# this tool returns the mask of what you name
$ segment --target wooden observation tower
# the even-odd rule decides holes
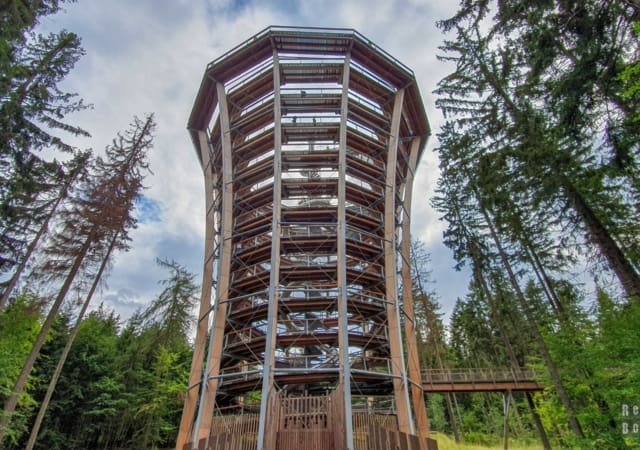
[[[206,197],[206,242],[202,294],[193,363],[176,449],[273,450],[296,449],[357,450],[390,448],[425,449],[428,430],[413,322],[409,258],[411,194],[415,171],[429,134],[427,116],[413,72],[355,30],[270,27],[208,64],[189,121],[188,127],[204,174]]]

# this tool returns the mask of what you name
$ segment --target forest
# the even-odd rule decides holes
[[[512,441],[538,448],[623,449],[640,447],[640,432],[625,425],[624,406],[640,406],[640,7],[637,0],[461,0],[456,15],[437,23],[442,33],[439,58],[452,71],[438,83],[432,97],[446,119],[434,136],[440,176],[431,205],[446,225],[444,240],[458,265],[471,273],[466,296],[457,299],[449,321],[445,322],[430,270],[429,250],[423,241],[412,241],[413,290],[422,367],[426,368],[533,368],[547,389],[534,393],[512,393],[508,433]],[[90,303],[112,268],[114,254],[129,250],[138,219],[136,206],[142,197],[156,130],[155,116],[132,117],[129,128],[116,134],[103,153],[75,149],[67,139],[90,134],[67,118],[91,106],[61,85],[84,53],[79,36],[67,30],[41,35],[37,28],[43,19],[59,12],[65,0],[16,0],[3,3],[0,10],[0,375],[0,449],[156,449],[173,447],[189,374],[194,306],[200,294],[196,276],[175,260],[157,259],[165,275],[153,301],[125,321],[107,307]],[[460,443],[500,446],[504,435],[503,395],[495,393],[428,395],[425,400],[432,431]]]

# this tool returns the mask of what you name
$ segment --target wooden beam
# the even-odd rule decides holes
[[[198,130],[200,153],[200,158],[204,175],[205,189],[205,208],[206,212],[205,229],[205,246],[201,293],[193,355],[184,406],[177,437],[176,450],[182,450],[188,442],[190,437],[199,391],[202,385],[202,367],[204,358],[205,342],[208,330],[209,316],[211,309],[211,300],[215,238],[215,210],[214,205],[215,199],[213,171],[211,165],[209,140],[204,130]]]
[[[280,72],[279,56],[274,48],[273,53],[274,109],[274,167],[273,200],[271,235],[270,272],[268,294],[269,298],[267,318],[267,325],[264,354],[262,390],[258,436],[258,450],[268,448],[266,434],[267,415],[269,408],[269,394],[274,388],[274,380],[273,371],[275,367],[275,351],[279,295],[280,250],[281,230],[282,188],[282,154],[281,150],[282,144]]]
[[[351,369],[349,357],[348,310],[347,277],[346,230],[346,179],[347,165],[346,161],[347,147],[347,131],[348,101],[350,69],[350,54],[346,53],[344,61],[342,79],[341,108],[341,115],[339,137],[338,185],[337,226],[337,287],[338,291],[339,335],[338,341],[340,374],[339,381],[341,388],[344,422],[343,428],[345,436],[338,436],[347,450],[354,449],[351,396]]]
[[[218,377],[220,370],[225,325],[228,306],[228,299],[230,280],[230,271],[232,247],[233,203],[232,160],[229,118],[226,94],[224,85],[217,81],[216,86],[219,103],[219,108],[222,144],[222,204],[221,227],[220,259],[217,288],[215,299],[213,325],[210,337],[209,353],[206,367],[204,388],[201,392],[199,411],[196,422],[197,428],[193,441],[197,442],[203,439],[208,439],[211,427],[217,389],[219,382]]]
[[[415,316],[413,306],[413,294],[411,272],[411,259],[410,250],[411,242],[410,221],[413,185],[418,156],[422,141],[420,137],[414,137],[411,143],[409,159],[404,189],[404,212],[402,226],[402,233],[401,252],[402,256],[403,304],[406,318],[404,322],[407,347],[408,366],[412,403],[416,421],[417,433],[420,438],[421,449],[426,450],[426,440],[429,435],[429,427],[424,400],[424,394],[421,384],[420,360],[417,347],[415,327]]]
[[[388,336],[391,352],[391,361],[394,390],[399,430],[405,433],[413,434],[414,430],[409,404],[407,379],[404,361],[397,290],[398,286],[397,272],[395,198],[396,188],[396,170],[400,125],[404,96],[404,89],[399,89],[395,95],[392,117],[390,134],[387,151],[387,160],[385,182],[384,246],[385,250],[385,282],[387,306]]]

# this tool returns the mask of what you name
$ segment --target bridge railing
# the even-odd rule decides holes
[[[423,382],[428,383],[476,383],[519,382],[529,382],[537,380],[540,376],[540,372],[532,369],[524,368],[513,369],[495,368],[469,368],[467,369],[428,369],[422,371]]]

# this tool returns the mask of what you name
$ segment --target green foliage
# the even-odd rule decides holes
[[[587,441],[577,441],[571,436],[562,436],[566,442],[574,442],[582,448],[623,448],[620,420],[621,404],[634,402],[640,394],[640,374],[640,350],[637,344],[637,331],[640,324],[640,306],[616,304],[603,290],[598,293],[598,308],[595,317],[586,317],[572,330],[564,330],[549,336],[550,347],[566,374],[566,384],[571,394],[581,406],[579,416],[587,431]],[[538,397],[538,403],[542,411],[542,416],[548,423],[559,420],[562,424],[562,411],[557,408],[554,396],[549,393]]]
[[[142,426],[134,436],[134,442],[141,448],[153,448],[164,447],[175,439],[178,424],[183,405],[182,396],[185,390],[190,368],[190,360],[187,352],[172,351],[162,346],[155,353],[155,360],[152,366],[150,383],[147,389],[142,388],[136,399],[136,419]]]
[[[41,310],[42,306],[35,298],[26,296],[19,296],[5,309],[0,311],[0,403],[4,403],[12,391],[16,379],[29,352],[40,327]],[[27,392],[23,392],[19,399],[20,410],[13,415],[11,425],[7,432],[7,441],[16,442],[20,435],[26,430],[28,415],[35,404],[33,397]],[[34,378],[30,378],[29,385],[33,385]]]
[[[156,340],[156,344],[172,346],[174,342],[182,342],[186,340],[191,327],[189,319],[196,302],[199,288],[194,281],[194,275],[188,272],[186,268],[174,261],[157,259],[157,265],[169,271],[170,277],[160,282],[165,288],[141,316],[142,320],[157,332]]]
[[[36,444],[37,449],[127,448],[134,449],[167,448],[174,444],[181,415],[192,355],[188,332],[194,300],[193,276],[176,262],[163,263],[171,275],[162,283],[165,287],[156,300],[121,328],[117,315],[100,307],[83,320],[68,357],[43,423],[42,431]],[[0,314],[0,349],[4,357],[0,360],[0,400],[8,393],[39,328],[42,313],[35,303],[21,298]],[[29,385],[19,412],[20,420],[13,421],[7,449],[23,448],[26,427],[33,413],[26,403],[32,406],[43,397],[60,352],[70,331],[72,319],[64,314],[55,324],[34,370],[34,382]]]
[[[636,53],[635,61],[630,61],[626,66],[619,76],[624,85],[624,89],[623,96],[628,99],[632,99],[636,101],[636,104],[640,102],[640,55]],[[635,36],[637,41],[640,34],[640,22],[636,22],[634,25]],[[640,111],[632,118],[636,122],[640,122]]]
[[[429,419],[429,423],[431,431],[450,432],[449,424],[446,417],[444,396],[441,394],[432,394],[427,397],[426,401],[427,415]]]
[[[63,374],[58,382],[53,400],[46,416],[40,441],[40,449],[46,442],[46,448],[93,448],[93,439],[101,436],[101,418],[109,413],[107,398],[119,390],[112,385],[110,378],[114,376],[115,366],[115,343],[117,339],[118,321],[116,315],[101,308],[92,313],[83,321],[66,362]],[[42,390],[46,390],[53,368],[57,363],[59,350],[64,346],[69,329],[67,324],[66,333],[60,335],[56,346],[43,349],[44,357],[37,368],[43,379]]]

